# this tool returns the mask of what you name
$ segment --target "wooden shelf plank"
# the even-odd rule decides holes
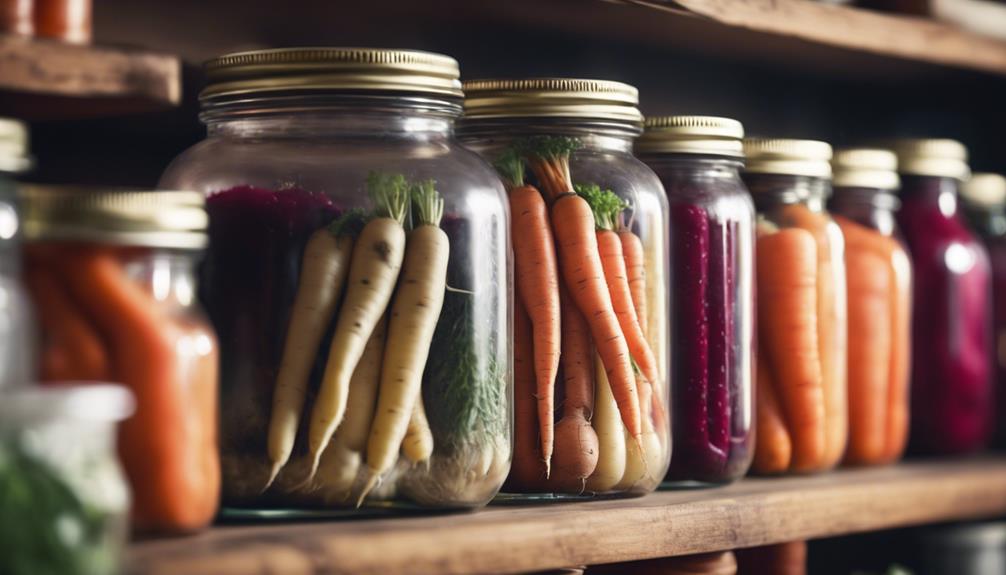
[[[304,573],[378,573],[445,574],[508,573],[697,553],[943,521],[994,516],[1006,513],[1006,457],[989,457],[955,462],[915,462],[882,469],[846,470],[816,477],[751,479],[719,489],[662,492],[635,499],[509,507],[497,506],[475,513],[412,518],[218,527],[195,537],[135,543],[130,550],[130,568],[133,573],[157,574]]]
[[[728,26],[840,48],[884,56],[1006,75],[1006,42],[967,31],[955,26],[924,18],[889,14],[807,0],[658,0],[618,0],[626,3],[666,12],[687,12]]]
[[[0,35],[0,115],[21,117],[28,119],[60,119],[134,113],[159,109],[177,105],[181,98],[181,65],[178,58],[168,55],[123,48],[72,44],[52,41]]]

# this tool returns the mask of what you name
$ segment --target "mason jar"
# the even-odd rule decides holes
[[[900,458],[907,444],[909,421],[910,336],[911,322],[911,265],[895,219],[900,203],[896,195],[899,184],[896,155],[887,149],[849,148],[836,151],[832,161],[834,191],[828,206],[844,236],[847,284],[848,342],[848,390],[849,436],[844,462],[849,465],[874,465],[894,462]]]
[[[812,140],[746,139],[743,146],[747,159],[743,178],[751,192],[758,213],[757,274],[758,331],[757,440],[753,469],[762,474],[819,472],[832,468],[841,460],[846,447],[848,432],[847,392],[846,281],[843,234],[823,206],[831,190],[831,145]]]
[[[599,80],[541,78],[512,80],[478,80],[465,83],[465,116],[458,130],[463,143],[496,165],[506,183],[513,221],[516,282],[515,316],[515,433],[514,466],[506,490],[534,494],[646,493],[654,489],[663,477],[670,456],[668,386],[669,365],[668,214],[666,197],[657,175],[633,155],[632,145],[643,129],[636,88],[621,83]]]
[[[981,238],[989,255],[993,281],[994,362],[995,366],[996,425],[995,436],[996,447],[1006,447],[1006,178],[999,174],[974,173],[961,189],[961,195],[965,201],[964,212],[972,228]]]
[[[426,52],[376,49],[300,48],[228,54],[206,64],[208,83],[200,96],[208,137],[180,155],[165,171],[160,186],[198,190],[207,196],[210,244],[202,269],[200,294],[221,341],[221,447],[224,502],[235,507],[302,506],[353,507],[365,501],[398,500],[447,509],[483,506],[496,494],[510,467],[511,392],[509,219],[502,185],[489,164],[454,141],[453,125],[463,108],[457,61]]]
[[[25,123],[0,117],[0,389],[23,385],[34,381],[34,318],[21,281],[21,256],[20,251],[21,227],[18,210],[16,177],[30,168],[32,164],[28,151],[28,131]]]
[[[958,205],[960,183],[969,176],[966,147],[954,140],[898,140],[890,144],[898,156],[902,205],[898,218],[914,268],[910,450],[930,454],[959,454],[981,450],[989,441],[993,427],[994,401],[993,395],[992,280],[988,253],[978,238],[967,226]]]
[[[191,532],[207,526],[216,514],[219,500],[219,458],[217,446],[217,384],[218,356],[215,336],[196,299],[196,267],[205,246],[207,218],[200,193],[182,191],[125,191],[102,189],[27,186],[22,189],[25,244],[25,280],[38,315],[40,331],[39,372],[42,382],[114,382],[124,384],[136,398],[136,412],[122,423],[118,437],[119,453],[133,492],[132,525],[138,531],[169,533]]]
[[[739,174],[744,162],[742,123],[732,119],[701,116],[647,117],[646,130],[636,145],[636,152],[660,177],[670,202],[672,283],[671,386],[672,435],[675,443],[667,479],[673,482],[728,483],[745,475],[754,453],[755,329],[754,272],[755,218],[753,202]]]

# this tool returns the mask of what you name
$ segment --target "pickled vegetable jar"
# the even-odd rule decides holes
[[[1000,447],[1006,446],[1006,178],[998,174],[976,173],[962,187],[961,194],[965,201],[965,212],[972,229],[978,233],[984,243],[989,255],[993,280],[994,335],[995,393],[997,399],[995,443]]]
[[[136,413],[122,424],[118,440],[119,452],[134,494],[133,527],[139,531],[188,532],[207,526],[217,511],[219,496],[219,460],[217,446],[217,384],[218,356],[215,336],[196,300],[195,267],[206,243],[207,218],[201,194],[194,192],[143,192],[31,187],[23,189],[25,248],[25,279],[38,314],[41,331],[40,374],[43,381],[111,381],[125,384],[136,398]]]
[[[465,117],[459,130],[463,142],[494,163],[506,183],[512,215],[516,278],[514,376],[515,449],[513,470],[506,489],[517,492],[575,494],[651,492],[666,472],[670,450],[668,418],[668,211],[663,188],[653,172],[632,155],[632,144],[643,128],[636,88],[615,81],[548,79],[483,80],[466,83]]]
[[[120,560],[128,535],[129,491],[115,452],[116,424],[132,413],[133,399],[123,387],[109,384],[65,385],[0,391],[0,571],[6,575],[36,575],[42,573],[110,575],[120,572]]]
[[[951,140],[902,140],[892,143],[900,166],[902,207],[897,217],[909,249],[914,270],[910,449],[921,453],[956,454],[978,450],[987,444],[993,425],[992,320],[991,273],[988,255],[983,245],[967,227],[958,207],[958,187],[968,175],[967,152],[962,144]]]
[[[829,207],[844,236],[847,278],[849,439],[844,461],[851,465],[870,465],[888,463],[899,459],[907,444],[909,420],[909,379],[911,307],[911,265],[895,221],[895,212],[900,204],[895,194],[899,184],[896,155],[888,150],[859,148],[836,151],[833,160],[833,193]]]
[[[724,483],[737,479],[746,473],[754,453],[753,419],[755,366],[754,315],[754,207],[739,172],[743,164],[743,127],[739,122],[725,118],[694,116],[648,117],[645,132],[636,145],[636,152],[661,178],[670,203],[672,280],[671,391],[672,435],[675,443],[668,474],[669,481]]]
[[[847,443],[846,334],[846,279],[842,233],[823,206],[831,189],[831,148],[827,143],[809,140],[749,139],[743,143],[747,161],[744,177],[758,210],[757,276],[758,328],[757,441],[753,469],[761,474],[814,472],[833,468],[841,459]]]
[[[463,107],[457,62],[448,57],[415,51],[320,48],[258,51],[224,56],[206,64],[209,83],[201,97],[208,138],[177,157],[162,177],[162,186],[201,190],[207,196],[211,245],[202,270],[201,295],[220,337],[222,357],[221,432],[224,501],[233,506],[356,506],[358,502],[392,499],[445,508],[481,507],[495,495],[509,470],[511,448],[509,219],[502,184],[489,164],[454,141],[453,126]]]
[[[20,252],[21,226],[19,219],[15,177],[29,168],[32,162],[28,154],[28,132],[24,123],[0,117],[0,389],[26,384],[34,380],[33,336],[34,318],[21,281],[21,256]]]

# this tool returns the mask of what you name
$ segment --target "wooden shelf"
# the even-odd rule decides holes
[[[60,42],[0,35],[0,115],[35,120],[61,119],[128,114],[151,111],[177,105],[181,98],[181,63],[173,56],[124,48],[68,44]]]
[[[217,527],[197,536],[166,540],[152,540],[133,544],[129,557],[131,572],[152,574],[327,573],[376,573],[445,574],[514,573],[576,565],[605,563],[706,552],[950,520],[989,517],[1006,513],[1006,457],[992,457],[954,462],[915,462],[882,469],[841,471],[816,477],[751,479],[719,489],[660,492],[642,498],[528,506],[494,506],[476,513],[388,519]]]

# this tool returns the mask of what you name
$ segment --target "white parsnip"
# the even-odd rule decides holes
[[[366,460],[368,479],[360,498],[360,502],[395,463],[421,390],[422,377],[436,325],[442,308],[446,286],[446,274],[450,248],[448,237],[439,226],[443,211],[443,202],[430,180],[413,186],[414,215],[418,226],[410,232],[399,287],[392,307],[378,399],[378,404],[368,443]]]
[[[347,273],[354,240],[350,235],[338,235],[327,227],[315,231],[308,240],[304,251],[298,288],[288,325],[283,354],[274,390],[267,442],[267,453],[272,469],[263,490],[269,488],[288,461],[292,452],[305,400],[311,370],[325,331],[332,320]]]
[[[433,451],[433,436],[426,415],[421,392],[415,401],[405,437],[402,444],[402,452],[412,464],[416,464],[428,461]]]
[[[626,466],[626,448],[624,428],[603,364],[595,353],[595,402],[594,413],[591,421],[597,434],[599,446],[597,466],[587,481],[586,490],[602,493],[612,490],[621,480],[625,474]]]
[[[319,393],[313,408],[309,432],[309,452],[312,463],[309,479],[314,476],[321,455],[344,416],[348,399],[350,379],[362,357],[367,343],[389,303],[401,269],[405,244],[405,232],[402,226],[408,207],[408,185],[403,177],[372,173],[367,184],[377,207],[374,218],[364,226],[355,244],[347,284],[347,292],[339,315]]]

